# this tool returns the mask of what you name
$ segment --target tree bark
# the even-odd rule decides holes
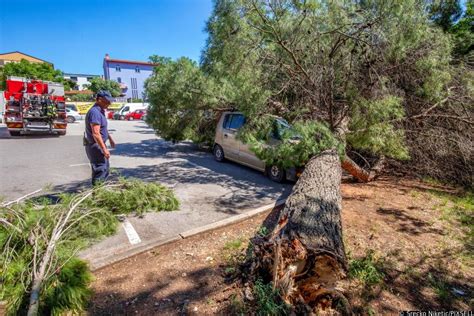
[[[273,280],[274,288],[279,289],[282,299],[287,303],[293,305],[297,313],[310,313],[342,306],[343,314],[350,311],[348,302],[337,288],[337,283],[346,276],[347,262],[344,247],[341,220],[341,202],[340,185],[342,172],[339,156],[335,150],[328,150],[314,157],[307,163],[305,170],[296,184],[280,215],[278,223],[270,237],[254,241],[254,260],[251,266],[251,275]]]

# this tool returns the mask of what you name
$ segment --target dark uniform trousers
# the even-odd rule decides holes
[[[97,143],[87,144],[85,146],[86,153],[91,164],[92,170],[92,185],[95,186],[95,185],[106,181],[109,175],[109,160],[105,158],[105,157],[101,149]]]

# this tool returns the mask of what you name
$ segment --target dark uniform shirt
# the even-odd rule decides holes
[[[101,137],[104,143],[108,140],[107,120],[105,114],[105,110],[101,109],[101,108],[98,104],[94,104],[94,106],[87,112],[85,120],[85,129],[86,137],[87,141],[91,144],[96,143],[92,135],[92,131],[91,124],[100,125],[100,131]]]

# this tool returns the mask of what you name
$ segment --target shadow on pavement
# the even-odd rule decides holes
[[[142,158],[157,158],[164,159],[159,164],[143,165],[131,168],[113,168],[121,176],[129,178],[137,178],[144,181],[157,182],[174,188],[182,199],[186,199],[191,204],[191,208],[208,205],[217,211],[229,214],[237,214],[239,210],[261,206],[264,198],[280,199],[289,195],[293,184],[289,183],[280,184],[271,181],[263,173],[241,165],[231,162],[220,163],[215,161],[210,153],[200,150],[194,144],[187,142],[173,144],[159,139],[151,139],[136,143],[120,143],[112,152],[113,156],[137,157]],[[64,191],[71,192],[85,189],[90,187],[90,179],[54,187],[54,191]]]
[[[291,191],[292,183],[279,184],[271,181],[261,172],[229,161],[222,163],[216,162],[210,153],[201,150],[192,143],[186,142],[174,144],[158,139],[154,140],[145,140],[140,143],[127,143],[118,145],[113,154],[131,157],[141,157],[171,159],[157,165],[145,165],[134,168],[118,168],[119,173],[124,176],[137,178],[147,181],[155,181],[173,186],[178,184],[183,185],[199,184],[204,185],[215,185],[226,192],[217,198],[208,192],[202,192],[202,199],[207,193],[211,197],[204,202],[214,205],[220,212],[233,213],[233,207],[244,208],[256,207],[262,204],[259,200],[267,197],[280,198],[286,197]]]

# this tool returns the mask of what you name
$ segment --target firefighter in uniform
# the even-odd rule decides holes
[[[115,143],[111,136],[109,135],[107,127],[107,119],[105,115],[105,111],[109,106],[113,100],[111,94],[107,91],[100,91],[97,93],[95,105],[87,112],[85,120],[85,125],[84,142],[86,153],[92,168],[92,185],[94,186],[102,182],[106,181],[109,175],[109,163],[110,153],[106,145],[107,139],[109,142],[111,147],[115,149]]]

